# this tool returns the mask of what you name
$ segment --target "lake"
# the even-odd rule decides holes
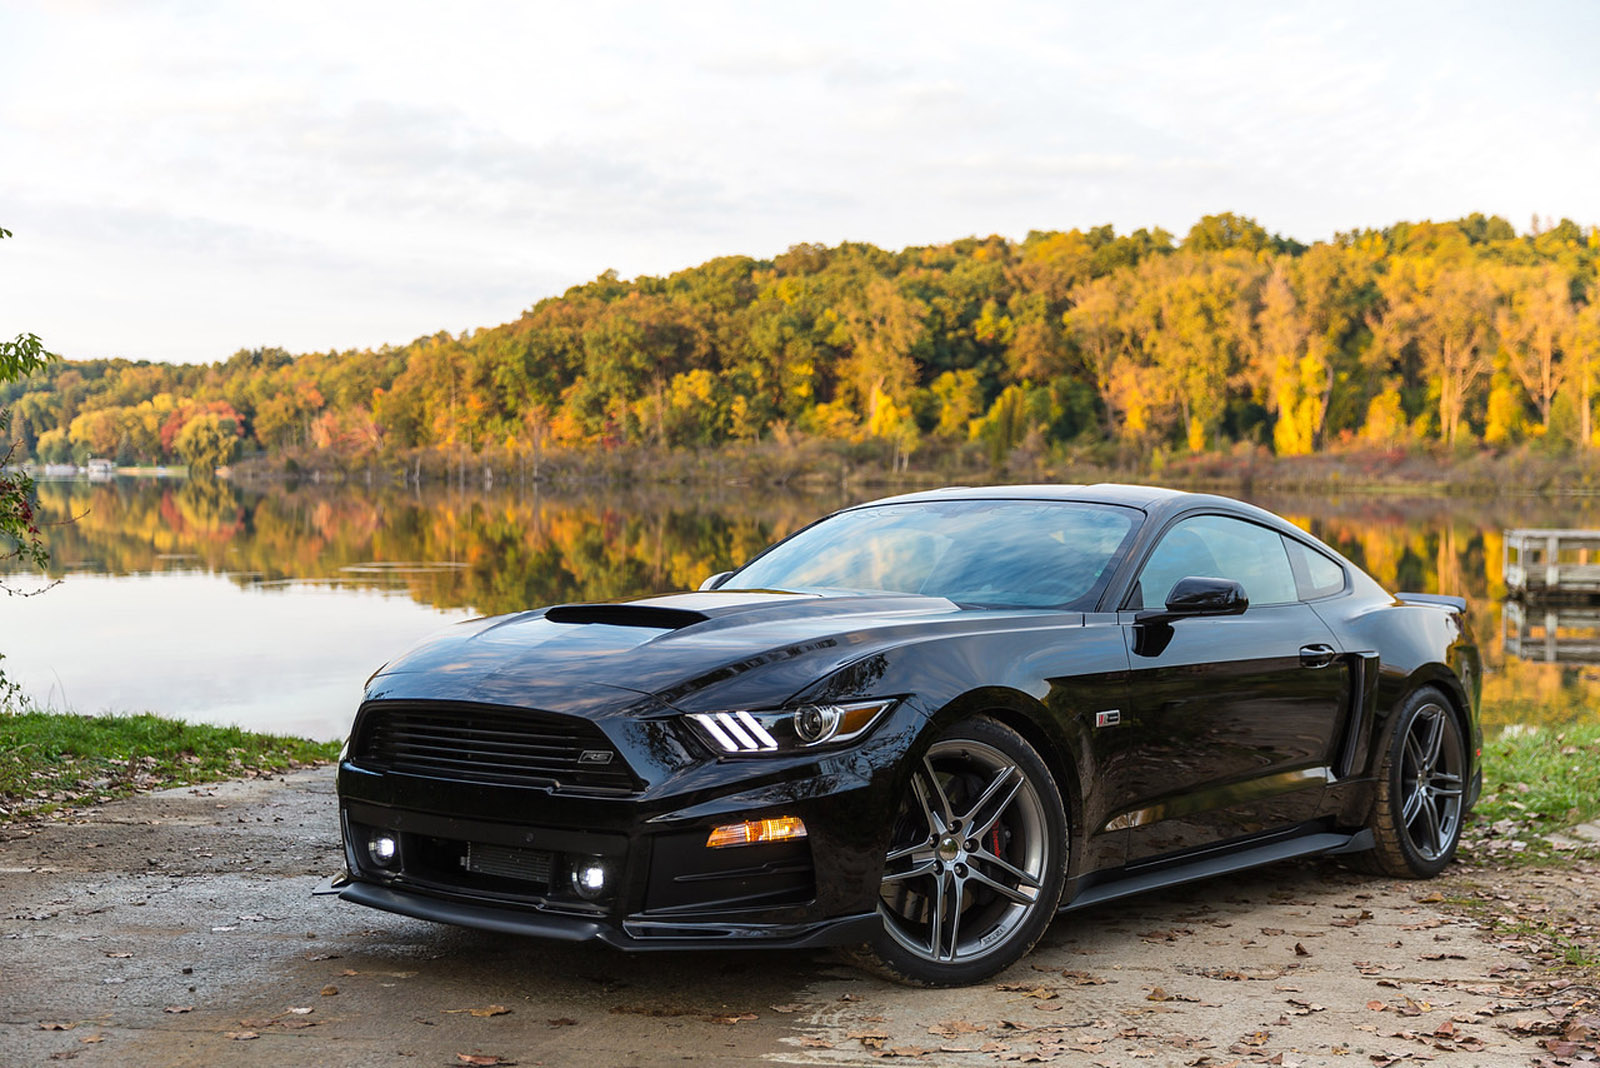
[[[690,588],[823,513],[879,493],[808,496],[772,487],[681,488],[586,494],[328,486],[245,488],[225,482],[119,478],[105,482],[41,482],[40,501],[58,585],[34,597],[0,597],[0,668],[40,704],[83,712],[150,711],[177,718],[329,739],[343,737],[369,674],[428,632],[462,619],[566,601],[617,599]],[[1352,494],[1312,496],[1257,495],[1251,500],[1290,518],[1340,549],[1388,588],[1465,595],[1485,657],[1485,721],[1494,725],[1600,717],[1600,666],[1542,662],[1546,628],[1564,636],[1595,624],[1579,615],[1503,612],[1502,530],[1520,526],[1600,526],[1600,509],[1589,500],[1405,498]],[[40,577],[12,573],[7,580],[16,588],[37,587]],[[1507,625],[1513,642],[1530,660],[1507,654]]]

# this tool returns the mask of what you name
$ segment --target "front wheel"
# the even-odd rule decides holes
[[[956,724],[935,741],[912,772],[894,819],[891,843],[886,855],[878,909],[884,927],[869,947],[878,969],[902,981],[931,986],[963,985],[985,979],[1022,957],[1044,932],[1060,903],[1067,859],[1067,822],[1059,790],[1047,766],[1028,742],[1007,726],[984,716]]]
[[[1358,866],[1398,878],[1426,878],[1441,872],[1456,854],[1465,815],[1466,747],[1460,720],[1445,695],[1427,686],[1410,696],[1395,712],[1384,738],[1384,752],[1370,827],[1374,833],[1375,849],[1359,856]]]

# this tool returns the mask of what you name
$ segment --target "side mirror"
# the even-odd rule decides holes
[[[698,588],[701,591],[705,591],[714,590],[720,587],[733,573],[732,571],[723,571],[710,576],[702,582]]]
[[[1242,585],[1236,581],[1222,578],[1189,576],[1176,582],[1167,596],[1165,609],[1144,610],[1135,615],[1135,622],[1143,624],[1166,624],[1182,618],[1241,614],[1247,609],[1249,602]]]

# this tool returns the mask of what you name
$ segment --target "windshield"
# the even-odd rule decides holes
[[[963,500],[880,505],[835,514],[780,543],[731,576],[721,589],[836,589],[890,591],[943,597],[962,605],[1092,609],[1140,514],[1129,508],[1073,502],[1010,500]]]

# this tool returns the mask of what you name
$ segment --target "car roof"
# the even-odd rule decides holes
[[[1116,483],[1088,484],[1051,484],[960,486],[921,491],[866,502],[841,511],[893,503],[963,500],[1020,500],[1065,501],[1114,505],[1139,509],[1159,525],[1169,516],[1197,511],[1223,512],[1250,519],[1326,548],[1322,542],[1276,514],[1244,501],[1220,495],[1185,491],[1153,486]]]
[[[867,502],[856,507],[893,503],[963,499],[987,499],[1064,500],[1125,505],[1147,510],[1156,505],[1169,503],[1179,498],[1201,499],[1205,496],[1161,487],[1114,483],[1091,484],[1042,484],[974,486],[955,486],[904,494]],[[1215,498],[1220,502],[1228,499]]]

